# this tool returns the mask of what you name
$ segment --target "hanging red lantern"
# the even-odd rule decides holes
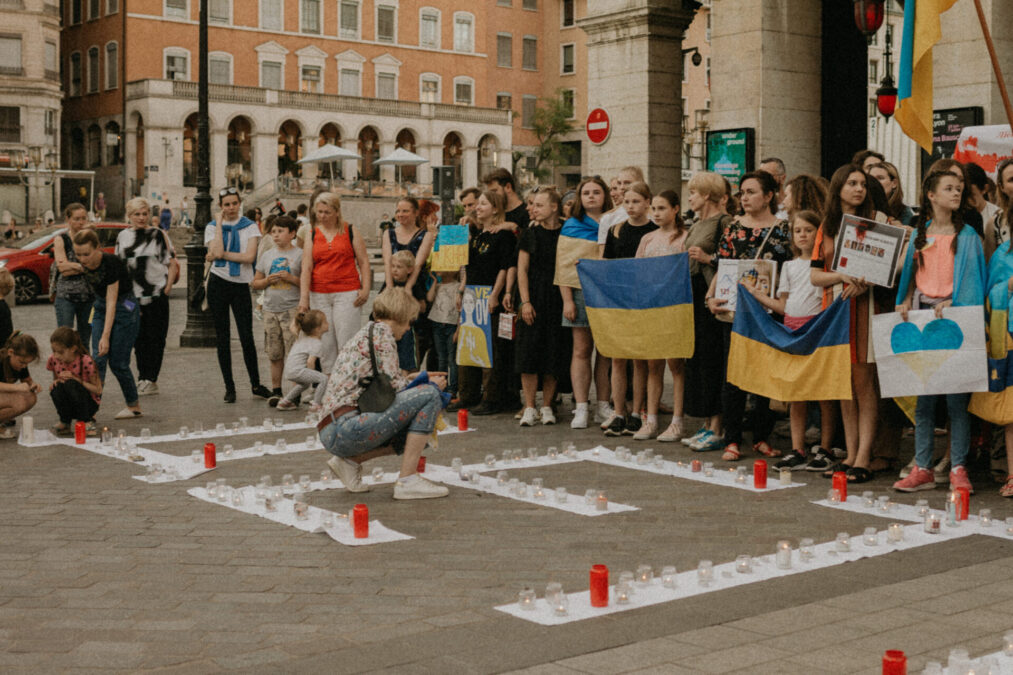
[[[897,104],[898,90],[893,85],[892,77],[883,79],[882,85],[876,90],[876,103],[878,111],[885,117],[889,118],[894,114]]]
[[[883,24],[885,12],[885,0],[854,0],[854,14],[855,22],[859,30],[869,39],[876,33]]]

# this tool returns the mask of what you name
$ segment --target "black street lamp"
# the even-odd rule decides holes
[[[892,64],[891,60],[892,52],[892,31],[889,24],[886,29],[885,60],[885,75],[880,84],[881,85],[876,91],[876,103],[878,111],[886,118],[888,119],[894,114],[897,103],[898,91],[892,77]]]
[[[211,220],[210,146],[208,98],[208,0],[200,0],[199,29],[197,143],[195,214],[193,226],[194,232],[193,237],[184,247],[187,265],[187,319],[185,328],[180,338],[180,347],[212,347],[216,342],[212,316],[193,302],[195,292],[202,285],[205,258],[207,250],[203,242],[205,227]]]

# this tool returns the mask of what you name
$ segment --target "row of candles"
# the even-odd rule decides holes
[[[285,428],[285,422],[283,418],[265,418],[262,427],[251,427],[249,417],[242,417],[228,425],[223,422],[216,423],[213,432],[209,429],[207,433],[212,433],[218,435],[250,433],[262,430],[280,430]],[[205,434],[203,423],[198,421],[192,430],[187,426],[181,426],[177,435],[179,439],[184,440],[191,437],[201,436]],[[22,436],[26,442],[34,443],[34,419],[30,416],[23,416],[22,421]],[[74,424],[75,443],[81,445],[87,443],[87,433],[86,422],[79,421]],[[110,445],[114,438],[108,427],[102,427],[100,441],[105,446]],[[141,428],[140,437],[142,441],[150,440],[152,436],[150,428]],[[315,423],[315,419],[310,412],[304,421],[309,424]],[[120,440],[125,438],[124,430],[119,430],[117,436]]]
[[[961,647],[951,648],[946,665],[936,660],[927,662],[922,672],[923,675],[1003,675],[1009,673],[1013,662],[1013,631],[1007,631],[1003,637],[1003,648],[1001,652],[990,654],[978,659],[972,659],[967,649]],[[883,675],[904,675],[907,671],[899,666],[903,665],[906,669],[906,660],[903,656],[903,652],[889,651],[883,657]]]

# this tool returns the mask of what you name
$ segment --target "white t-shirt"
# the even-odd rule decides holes
[[[782,266],[781,275],[778,290],[778,295],[786,293],[789,295],[785,308],[785,316],[800,318],[811,317],[821,312],[821,294],[820,289],[811,283],[811,260],[800,258],[785,262]]]
[[[598,240],[598,245],[605,245],[608,233],[613,226],[625,221],[629,218],[624,206],[620,206],[609,213],[603,215],[599,221]]]
[[[224,265],[220,266],[212,264],[211,273],[229,282],[247,284],[252,282],[254,275],[254,265],[250,263],[241,263],[238,276],[230,276],[230,262],[226,260]],[[254,223],[240,230],[240,251],[245,252],[248,248],[250,240],[261,236],[259,229]],[[216,237],[217,224],[213,221],[205,227],[204,238],[205,246]],[[231,223],[223,223],[227,226],[237,224],[238,220]]]
[[[459,313],[456,307],[456,292],[459,285],[456,281],[454,282],[443,282],[438,284],[434,301],[428,315],[429,320],[439,323],[455,325],[458,323]]]
[[[299,372],[303,369],[307,367],[307,362],[310,356],[319,358],[322,347],[322,342],[320,338],[315,338],[301,333],[291,348],[285,363],[284,372],[286,377]]]

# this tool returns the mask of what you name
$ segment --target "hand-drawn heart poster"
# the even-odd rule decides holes
[[[909,321],[904,322],[898,312],[873,316],[872,335],[882,397],[891,397],[987,391],[987,370],[983,310],[981,306],[945,308],[942,319],[937,319],[933,310],[909,311]]]

